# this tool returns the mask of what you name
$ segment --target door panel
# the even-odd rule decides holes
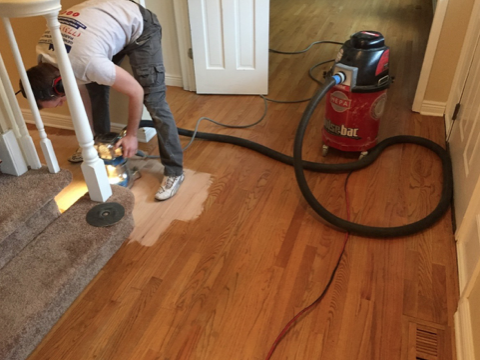
[[[458,73],[454,82],[449,99],[446,110],[446,116],[447,124],[451,124],[452,118],[456,104],[459,103],[461,98],[464,91],[465,83],[466,79],[469,75],[472,63],[468,61],[465,61],[458,65],[459,66]],[[478,44],[478,42],[480,31],[480,22],[474,22],[472,31],[468,33],[465,38],[465,44]],[[463,51],[465,52],[464,57],[466,59],[472,59],[475,50],[475,46],[466,46]],[[447,132],[449,129],[447,127]]]
[[[450,144],[454,174],[455,196],[455,208],[457,225],[460,228],[476,185],[480,175],[480,125],[478,125],[480,118],[480,76],[480,49],[477,45],[475,51],[461,101],[461,109],[453,128]]]
[[[480,25],[480,1],[476,0],[465,39],[461,56],[462,60],[458,67],[450,94],[446,115],[446,122],[449,126],[455,104],[460,103],[460,110],[456,119],[453,123],[449,144],[453,168],[455,217],[457,225],[455,236],[457,243],[458,272],[460,291],[460,300],[455,318],[455,327],[457,354],[458,360],[474,359],[479,345],[478,311],[471,312],[471,296],[475,292],[478,300],[478,280],[480,272],[480,126],[480,50],[479,42]],[[477,349],[472,345],[475,338]]]
[[[192,35],[192,44],[197,92],[204,94],[266,94],[268,90],[268,54],[269,0],[189,0],[189,12]]]

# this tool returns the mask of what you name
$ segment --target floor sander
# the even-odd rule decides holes
[[[453,181],[451,161],[448,152],[439,145],[427,139],[414,136],[393,136],[378,143],[378,135],[380,120],[383,114],[387,97],[387,90],[393,80],[389,74],[389,49],[385,44],[384,36],[378,31],[361,31],[354,34],[343,45],[338,53],[333,66],[326,74],[324,83],[311,99],[304,112],[297,129],[294,145],[293,158],[254,142],[241,138],[231,136],[193,131],[179,128],[179,135],[239,145],[261,153],[281,162],[294,166],[297,182],[304,197],[311,207],[324,219],[335,227],[354,234],[371,237],[394,237],[410,235],[430,227],[444,215],[451,203],[453,191]],[[434,152],[441,160],[443,171],[443,186],[440,200],[435,209],[424,218],[410,224],[394,227],[380,227],[368,226],[348,221],[338,217],[330,212],[321,205],[312,193],[305,178],[304,170],[328,173],[346,173],[367,167],[375,161],[384,149],[390,146],[405,143],[420,145]],[[341,164],[328,164],[305,161],[302,158],[303,141],[307,126],[317,106],[323,98],[327,98],[322,136],[323,143],[322,154],[326,156],[330,148],[348,152],[360,152],[359,161]],[[142,120],[139,127],[153,127],[153,121]]]
[[[134,181],[140,177],[140,174],[137,168],[129,166],[128,159],[123,156],[122,148],[115,146],[118,141],[126,135],[126,129],[124,129],[119,133],[111,132],[96,136],[94,140],[94,146],[98,153],[99,158],[102,159],[106,167],[108,179],[111,185],[118,185],[129,188],[133,186]]]

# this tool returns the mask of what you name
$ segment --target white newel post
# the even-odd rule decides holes
[[[83,162],[81,166],[89,192],[90,198],[95,201],[105,201],[111,196],[112,192],[104,162],[98,156],[98,154],[94,147],[94,140],[93,135],[85,109],[66,50],[60,30],[60,24],[58,20],[58,11],[56,12],[43,15],[47,19],[47,24],[50,29],[60,71],[76,135],[79,143],[82,148]]]
[[[4,89],[8,103],[12,111],[16,127],[18,130],[18,135],[16,132],[16,135],[19,141],[28,165],[32,169],[38,169],[42,166],[35,147],[33,140],[29,134],[21,110],[15,97],[15,93],[9,78],[2,56],[0,55],[0,79]]]

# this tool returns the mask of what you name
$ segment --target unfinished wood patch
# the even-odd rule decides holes
[[[132,191],[135,195],[136,201],[136,205],[133,212],[136,226],[130,237],[129,243],[133,242],[137,242],[145,246],[152,246],[160,239],[162,234],[170,225],[174,220],[178,220],[187,222],[198,218],[203,211],[204,207],[204,203],[208,196],[209,192],[209,188],[212,182],[210,174],[197,172],[188,169],[184,169],[185,179],[178,192],[175,196],[168,200],[159,202],[153,198],[160,185],[160,181],[162,177],[163,167],[158,161],[148,161],[148,165],[142,167],[140,170],[143,181],[133,185]]]

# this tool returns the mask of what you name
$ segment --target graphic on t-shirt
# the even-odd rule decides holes
[[[70,52],[74,43],[74,39],[81,36],[83,30],[87,29],[86,25],[79,21],[65,16],[59,16],[58,19],[61,24],[60,29],[67,53],[71,53]],[[50,30],[47,30],[39,40],[39,44],[48,44],[48,51],[55,51]],[[80,13],[73,13],[73,16],[78,15]]]
[[[65,47],[68,54],[71,50],[72,46],[65,44]],[[49,44],[48,50],[51,51],[55,51],[54,45],[53,44]]]
[[[62,10],[64,11],[60,11],[59,15],[63,15],[76,17],[80,15],[80,12],[76,11],[75,12],[71,10]]]
[[[77,29],[85,29],[87,28],[82,22],[78,21],[78,20],[63,16],[59,16],[58,19],[60,23],[71,27]]]

